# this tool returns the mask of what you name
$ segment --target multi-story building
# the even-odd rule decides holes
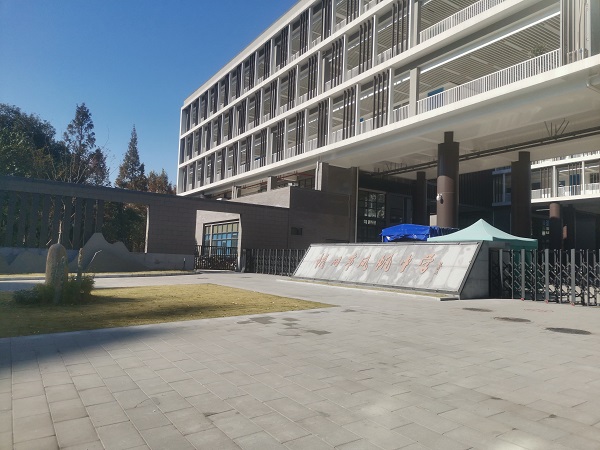
[[[289,228],[292,235],[310,227],[310,213],[321,214],[324,229],[334,221],[327,213],[332,201],[337,202],[336,225],[345,216],[347,224],[331,233],[311,233],[308,240],[372,241],[383,226],[401,222],[427,223],[433,208],[427,208],[427,180],[437,180],[437,214],[440,225],[458,225],[458,208],[470,210],[462,199],[472,197],[477,206],[479,187],[491,183],[491,169],[513,163],[513,233],[526,234],[531,225],[529,181],[531,161],[600,149],[600,2],[593,0],[301,0],[186,100],[182,108],[178,164],[178,194],[284,206],[304,211]],[[458,175],[483,171],[485,176],[472,175],[459,196]],[[299,189],[316,191],[296,202]],[[208,219],[198,218],[201,229]]]

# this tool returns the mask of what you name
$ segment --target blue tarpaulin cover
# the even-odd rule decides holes
[[[454,228],[443,228],[435,226],[428,226],[413,224],[401,224],[383,229],[380,235],[382,239],[382,242],[417,241],[426,241],[430,237],[440,236],[450,234],[459,230]]]

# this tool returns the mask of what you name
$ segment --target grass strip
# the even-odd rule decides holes
[[[199,284],[197,285],[162,286],[98,289],[93,291],[92,299],[88,303],[69,306],[59,306],[43,305],[29,306],[17,305],[12,299],[12,294],[8,292],[0,292],[0,338],[61,332],[86,330],[202,319],[330,307],[332,305],[283,297],[211,284]]]

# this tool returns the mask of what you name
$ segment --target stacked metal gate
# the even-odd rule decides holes
[[[196,246],[195,253],[195,269],[214,270],[229,270],[236,271],[238,267],[238,254],[237,247],[202,246]]]
[[[255,273],[279,275],[289,276],[293,274],[305,255],[307,249],[247,249],[245,257],[245,271],[251,273]]]
[[[510,250],[490,249],[490,293],[492,297],[503,298],[516,298],[593,306],[599,306],[600,290],[600,252],[587,250],[570,250],[566,251],[550,250]]]

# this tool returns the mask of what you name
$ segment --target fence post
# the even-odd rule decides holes
[[[499,276],[500,282],[500,298],[504,298],[504,281],[503,260],[503,250],[499,248],[498,256],[499,254],[499,262],[498,260],[499,265],[500,277]]]
[[[575,249],[573,248],[570,253],[571,253],[571,304],[574,305],[575,303],[576,286],[575,279]]]
[[[525,253],[525,249],[521,249],[521,300],[525,300],[525,288],[526,272]]]
[[[549,301],[549,249],[545,249],[544,252],[544,267],[545,289],[545,302],[548,303]]]

